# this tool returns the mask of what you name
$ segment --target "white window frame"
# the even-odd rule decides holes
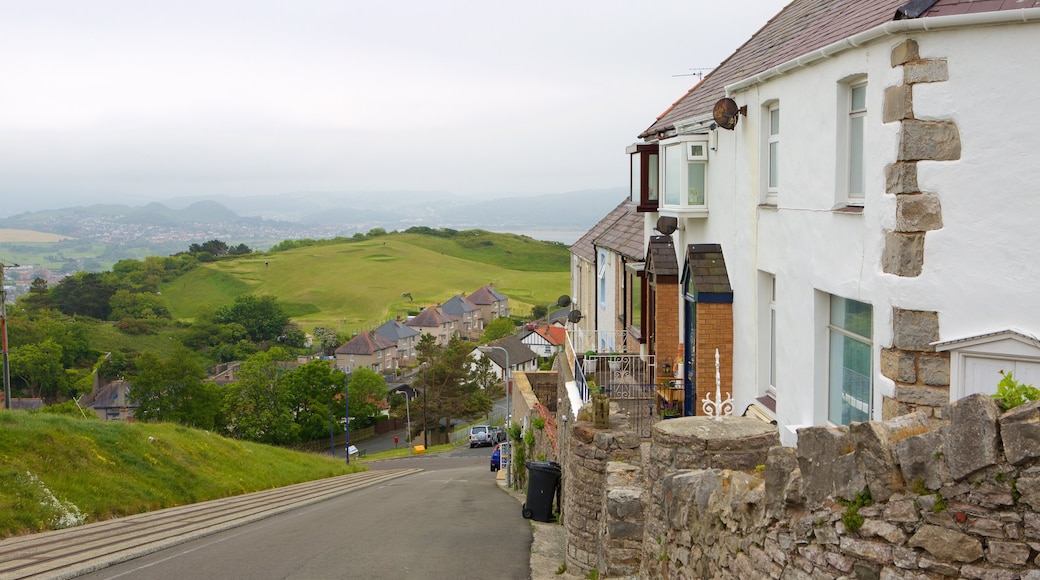
[[[661,141],[658,158],[660,166],[659,176],[662,186],[658,197],[659,211],[662,215],[689,217],[706,217],[708,212],[710,189],[708,171],[710,144],[708,134],[682,135]],[[703,176],[703,184],[690,184],[692,166],[698,166],[699,173]],[[691,186],[701,185],[697,201],[691,202]]]
[[[769,354],[767,384],[767,395],[776,399],[777,394],[776,379],[777,342],[776,339],[776,280],[775,275],[769,277],[769,286],[770,290],[769,303]]]
[[[865,75],[860,74],[844,78],[838,83],[837,118],[836,198],[835,208],[854,207],[861,207],[865,205],[867,182],[866,175],[867,119],[869,108],[868,80]],[[863,102],[861,107],[854,103],[854,96],[862,89]]]
[[[873,317],[871,304],[830,294],[827,329],[828,353],[827,383],[828,395],[827,420],[836,425],[848,424],[854,421],[865,421],[873,418],[873,346],[872,337]],[[846,381],[846,371],[856,372],[845,363],[843,352],[840,360],[836,353],[836,340],[842,341],[840,346],[845,347],[845,341],[849,340],[867,347],[867,368],[865,373],[861,372],[857,373],[862,379],[866,380],[866,393],[850,393]],[[837,301],[842,301],[842,312],[850,302],[870,307],[870,328],[871,336],[862,335],[835,323],[834,316],[835,309],[838,305]],[[848,408],[854,417],[847,417],[845,410]],[[836,378],[837,372],[841,370],[841,381]]]
[[[763,157],[765,162],[764,174],[765,190],[765,203],[769,205],[776,205],[780,184],[779,162],[780,140],[780,109],[778,101],[774,101],[766,107],[765,121],[765,149]],[[774,182],[774,172],[777,177]]]

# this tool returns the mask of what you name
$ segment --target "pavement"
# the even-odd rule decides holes
[[[534,520],[529,520],[532,526],[533,538],[530,563],[532,580],[582,580],[582,576],[563,571],[566,560],[566,533],[562,523],[557,521],[551,522],[542,522]],[[518,502],[518,506],[522,506],[526,501],[525,491],[507,488],[504,476],[504,471],[499,471],[500,476],[497,481],[500,489],[514,497]]]

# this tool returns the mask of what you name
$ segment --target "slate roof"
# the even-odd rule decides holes
[[[411,327],[435,327],[449,323],[456,318],[439,310],[438,308],[429,307],[424,309],[417,315],[409,319],[405,324]]]
[[[697,244],[688,246],[688,259],[690,266],[690,273],[695,288],[698,293],[729,294],[733,292],[728,276],[726,265],[721,246],[717,244]]]
[[[635,206],[626,198],[590,229],[570,247],[570,252],[590,262],[596,263],[595,246],[598,240],[608,233],[610,229],[629,212],[636,215]],[[635,256],[637,260],[642,254],[642,222],[640,218],[639,229],[639,241],[640,249]]]
[[[925,11],[923,17],[948,16],[946,15],[973,13],[1040,7],[1040,0],[939,0],[930,8]]]
[[[488,346],[496,346],[504,348],[509,354],[509,359],[508,363],[510,367],[515,367],[524,363],[537,359],[537,354],[535,353],[516,336],[509,336],[498,340],[490,342]],[[505,369],[506,365],[505,356],[501,350],[494,349],[490,349],[482,354],[485,354],[501,368]]]
[[[643,139],[666,135],[673,130],[676,122],[697,117],[710,117],[714,104],[726,95],[725,86],[735,83],[859,33],[896,19],[912,17],[931,1],[883,0],[858,1],[842,0],[794,0],[679,100],[666,110],[639,138]],[[924,10],[921,17],[931,17],[971,12],[985,12],[1040,6],[1040,0],[940,0]]]
[[[374,330],[375,332],[384,338],[395,343],[403,339],[421,334],[420,331],[410,327],[398,320],[390,320]]]
[[[480,306],[491,305],[496,302],[500,302],[508,300],[508,298],[494,290],[493,284],[488,284],[470,294],[467,298],[471,303]]]
[[[595,246],[604,247],[631,260],[642,260],[644,256],[643,240],[644,228],[644,219],[642,214],[636,211],[636,205],[627,202],[621,205],[625,211],[599,236],[593,242]]]
[[[381,336],[374,331],[361,332],[356,336],[336,349],[335,353],[349,355],[371,355],[378,351],[386,350],[395,346],[394,343]]]
[[[460,317],[467,313],[472,312],[479,311],[479,307],[471,302],[467,298],[460,296],[454,296],[441,306],[441,310],[448,314]]]
[[[679,276],[679,268],[674,249],[674,244],[670,236],[657,235],[651,237],[647,253],[646,266],[646,270],[656,276]]]

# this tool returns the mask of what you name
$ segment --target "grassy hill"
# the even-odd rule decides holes
[[[349,332],[376,326],[390,318],[449,300],[453,295],[471,292],[489,283],[509,298],[513,312],[528,313],[533,306],[548,304],[569,291],[569,253],[567,247],[515,235],[473,231],[464,236],[451,237],[398,233],[361,240],[327,243],[273,253],[251,255],[239,259],[209,263],[164,286],[162,291],[176,319],[191,319],[207,304],[214,307],[230,303],[237,294],[250,293],[274,296],[287,305],[290,315],[307,331],[319,324]]]
[[[176,425],[109,422],[65,416],[0,410],[0,538],[62,527],[303,482],[368,469],[353,462],[348,468],[342,460],[225,438],[213,434]]]

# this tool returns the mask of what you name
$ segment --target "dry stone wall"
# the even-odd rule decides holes
[[[640,443],[624,422],[614,418],[610,430],[598,430],[584,422],[575,423],[566,435],[564,520],[568,536],[568,570],[581,574],[596,570],[601,577],[788,579],[934,579],[951,578],[1040,580],[1040,402],[1029,403],[1005,413],[985,395],[974,395],[941,408],[941,421],[930,413],[918,412],[881,422],[858,423],[848,427],[812,427],[800,430],[796,449],[775,445],[775,428],[751,419],[732,419],[719,423],[699,417],[659,422],[650,443]]]

